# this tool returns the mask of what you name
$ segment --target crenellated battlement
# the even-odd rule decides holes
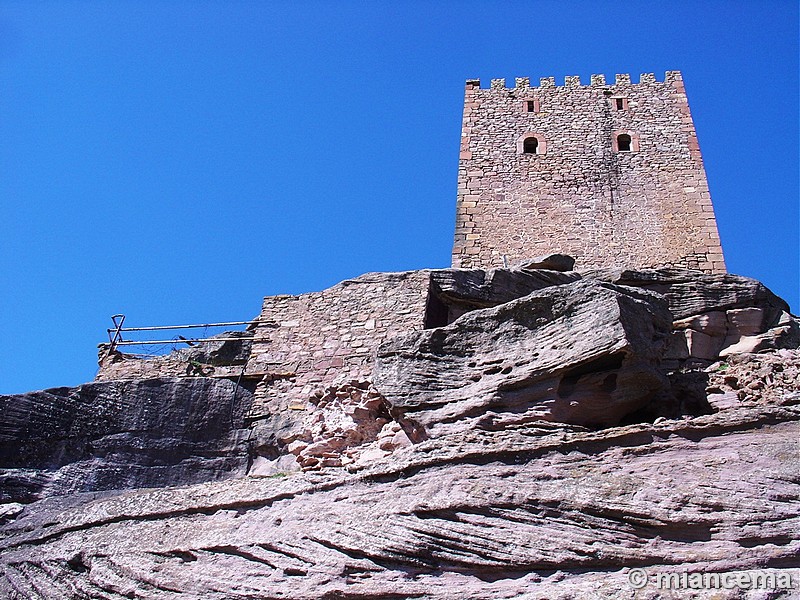
[[[657,80],[654,73],[642,73],[637,83],[632,82],[630,74],[616,74],[614,83],[607,82],[605,74],[592,74],[588,85],[582,84],[580,76],[576,75],[565,76],[563,85],[556,84],[555,77],[541,77],[538,85],[532,87],[530,77],[516,77],[514,87],[507,87],[505,78],[492,79],[489,88],[481,88],[480,79],[470,79],[465,82],[468,89],[496,89],[507,90],[511,89],[524,90],[542,88],[564,87],[568,88],[583,87],[603,87],[612,85],[617,86],[644,85],[682,81],[681,71],[672,71],[666,71],[663,81]]]

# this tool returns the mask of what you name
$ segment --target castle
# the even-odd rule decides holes
[[[528,78],[517,78],[515,88],[506,88],[504,79],[493,79],[489,89],[481,89],[479,80],[467,80],[466,87],[459,168],[456,226],[452,265],[458,268],[492,268],[512,264],[535,255],[559,252],[577,257],[577,269],[625,265],[632,268],[675,266],[722,274],[726,271],[704,168],[680,71],[668,71],[662,83],[651,74],[642,74],[638,84],[631,83],[630,75],[617,75],[615,83],[608,86],[603,75],[592,75],[590,85],[582,85],[578,77],[567,77],[564,86],[556,86],[553,78],[542,78],[538,87],[531,87]]]
[[[754,279],[709,271],[724,270],[704,177],[679,77],[674,71],[663,84],[646,77],[637,87],[621,76],[612,88],[595,77],[593,86],[531,89],[521,79],[514,90],[468,84],[455,263],[463,267],[361,275],[319,292],[265,297],[261,314],[243,331],[227,332],[159,357],[144,359],[118,352],[124,327],[117,314],[96,382],[0,398],[0,597],[42,599],[159,597],[216,598],[627,598],[691,597],[733,599],[749,588],[761,597],[795,597],[800,509],[800,351],[800,322],[781,299]]]
[[[580,280],[578,272],[489,270],[549,252],[567,253],[577,258],[577,269],[600,267],[687,267],[713,272],[726,272],[705,176],[680,74],[670,70],[662,83],[649,74],[633,85],[628,75],[618,75],[615,85],[607,86],[601,76],[593,76],[590,86],[581,86],[577,77],[568,77],[565,86],[555,86],[552,78],[543,79],[539,88],[530,87],[527,79],[518,79],[515,89],[505,89],[503,80],[493,80],[491,89],[481,89],[477,80],[467,81],[459,179],[453,266],[467,271],[448,269],[366,274],[319,292],[265,297],[261,313],[249,328],[243,349],[181,350],[162,357],[143,360],[102,347],[98,381],[187,375],[187,362],[211,365],[199,374],[249,381],[256,387],[250,419],[277,412],[276,405],[301,407],[313,391],[339,380],[365,380],[371,378],[375,351],[382,343],[405,333],[447,325],[466,312],[527,295],[538,288]]]

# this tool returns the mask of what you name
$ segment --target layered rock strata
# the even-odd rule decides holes
[[[657,587],[658,574],[713,573],[773,582],[763,597],[791,597],[786,581],[800,589],[800,544],[800,391],[797,322],[784,303],[761,284],[747,278],[673,270],[573,272],[505,268],[492,271],[447,270],[377,276],[333,288],[351,303],[362,288],[375,303],[381,288],[390,311],[404,306],[396,323],[375,319],[376,340],[367,346],[370,316],[342,306],[329,322],[303,299],[303,320],[271,322],[225,353],[207,354],[221,369],[216,374],[117,380],[0,398],[0,596],[12,598],[620,598],[686,597]],[[322,355],[303,363],[302,336],[284,346],[289,361],[266,373],[246,374],[271,330],[276,342],[289,331],[312,333],[314,353],[358,343],[358,379],[349,368],[338,374]],[[738,590],[691,590],[697,598],[741,598]],[[654,578],[638,592],[629,583],[631,569],[642,569]],[[358,336],[330,323],[351,313],[358,317]],[[695,334],[713,339],[712,351],[700,356]],[[172,355],[158,366],[181,363]]]
[[[243,425],[253,392],[226,379],[196,378],[173,378],[148,380],[92,383],[73,388],[61,388],[12,396],[0,396],[0,502],[29,502],[46,496],[100,490],[163,486],[207,481],[246,473],[249,459],[248,431]]]
[[[419,439],[457,431],[467,427],[496,428],[543,420],[599,427],[614,425],[669,385],[659,366],[671,328],[671,316],[663,297],[647,292],[583,279],[574,283],[547,288],[493,308],[470,312],[448,326],[399,337],[381,346],[376,357],[375,385],[386,397],[399,417]]]
[[[468,431],[429,440],[397,452],[368,468],[349,474],[336,469],[267,478],[249,478],[156,490],[133,490],[105,497],[89,494],[53,497],[29,507],[3,529],[0,541],[0,591],[7,598],[190,598],[194,599],[305,598],[535,598],[562,599],[687,597],[687,590],[633,589],[629,584],[630,568],[643,568],[647,574],[693,572],[780,575],[798,585],[800,498],[799,470],[800,406],[775,404],[725,409],[713,415],[592,431],[545,423],[501,431]],[[742,598],[740,590],[690,590],[692,598]],[[748,597],[792,597],[792,592],[772,589]]]

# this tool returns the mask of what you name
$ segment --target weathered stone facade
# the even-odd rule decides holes
[[[424,328],[430,271],[394,273],[372,273],[342,282],[326,290],[294,296],[286,295],[266,297],[255,329],[252,350],[245,371],[247,376],[260,378],[252,410],[253,419],[263,410],[274,410],[274,403],[300,407],[316,389],[344,381],[366,379],[371,374],[374,352],[378,345],[399,334]]]
[[[615,84],[606,84],[604,76],[593,74],[590,85],[581,85],[579,77],[567,77],[564,86],[556,86],[553,78],[542,78],[539,87],[531,87],[528,78],[517,78],[515,88],[507,89],[503,79],[492,80],[490,89],[481,89],[479,80],[468,80],[466,86],[458,181],[458,194],[453,266],[465,268],[501,267],[542,253],[561,252],[577,257],[577,270],[593,267],[687,267],[720,274],[726,271],[704,168],[681,74],[670,70],[662,83],[651,74],[643,74],[638,84],[631,83],[630,75],[617,75]]]

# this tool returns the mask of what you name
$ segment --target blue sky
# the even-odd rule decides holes
[[[449,266],[454,220],[457,162],[464,80],[553,76],[628,73],[682,71],[699,136],[729,271],[760,279],[798,310],[798,9],[796,1],[585,2],[445,2],[125,2],[0,0],[0,283],[0,394],[89,382],[96,373],[96,350],[114,313],[126,313],[129,326],[249,319],[259,312],[262,295],[318,290],[360,273]]]

